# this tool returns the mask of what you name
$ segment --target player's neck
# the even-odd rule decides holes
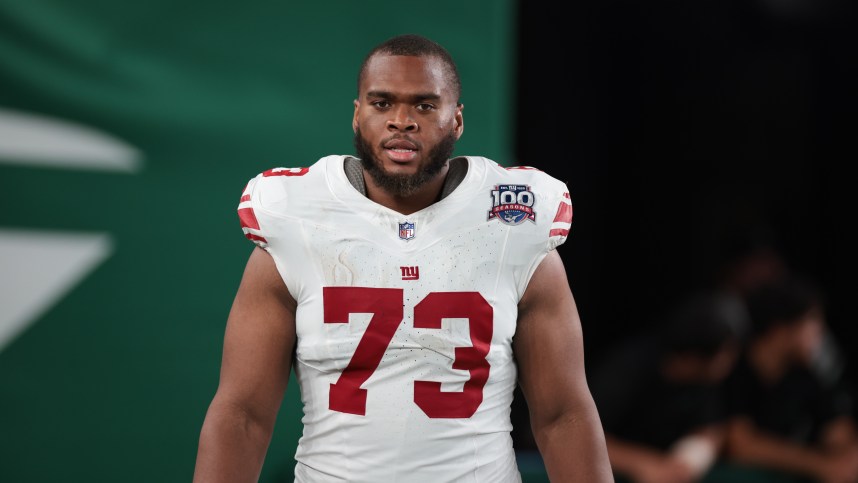
[[[446,164],[435,177],[426,183],[413,193],[407,196],[400,196],[389,192],[380,187],[371,176],[364,174],[364,178],[366,186],[366,195],[372,201],[404,215],[408,215],[421,210],[431,205],[439,200],[444,185],[448,170],[448,166]]]

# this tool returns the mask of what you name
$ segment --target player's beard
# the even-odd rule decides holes
[[[453,152],[457,138],[452,131],[428,152],[428,159],[426,165],[413,174],[390,173],[384,169],[382,162],[373,156],[371,147],[358,128],[355,132],[354,145],[357,156],[360,160],[365,171],[370,175],[377,186],[393,196],[408,197],[434,178],[443,168]]]

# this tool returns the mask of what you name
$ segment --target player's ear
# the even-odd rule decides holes
[[[353,119],[352,123],[353,131],[356,132],[359,126],[358,121],[358,113],[360,105],[360,101],[356,99],[353,101],[354,105],[354,110]]]
[[[461,103],[457,103],[455,110],[456,109],[454,117],[456,124],[454,130],[457,141],[461,137],[464,127],[463,116],[462,112],[465,106]]]

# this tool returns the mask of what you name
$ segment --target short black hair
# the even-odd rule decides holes
[[[808,279],[796,275],[780,279],[762,286],[749,294],[747,298],[747,305],[751,319],[754,336],[766,333],[771,327],[790,325],[797,322],[812,309],[822,309],[824,304],[824,298],[820,287]]]
[[[744,305],[737,297],[716,292],[704,291],[690,295],[669,312],[662,327],[661,338],[662,352],[666,354],[696,354],[707,358],[716,355],[727,343],[734,342],[738,343],[748,323],[748,315]]]
[[[359,92],[361,83],[364,79],[367,66],[371,58],[378,54],[390,55],[413,56],[421,57],[425,56],[438,57],[446,67],[446,79],[454,91],[457,103],[461,95],[461,83],[457,67],[450,53],[440,44],[423,36],[415,34],[404,34],[390,38],[373,48],[364,59],[360,67],[357,86]]]

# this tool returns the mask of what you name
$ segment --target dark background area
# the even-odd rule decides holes
[[[654,1],[611,0],[602,2],[578,2],[548,7],[546,2],[520,2],[516,157],[519,164],[540,167],[569,184],[575,213],[569,240],[561,248],[582,319],[588,366],[613,344],[654,327],[662,315],[692,291],[712,286],[719,267],[738,240],[756,237],[772,244],[792,271],[819,283],[827,296],[827,320],[847,359],[847,376],[855,381],[853,345],[856,338],[854,291],[856,201],[852,166],[858,158],[855,145],[858,80],[855,55],[856,3],[836,0]],[[513,412],[524,418],[519,398]]]

